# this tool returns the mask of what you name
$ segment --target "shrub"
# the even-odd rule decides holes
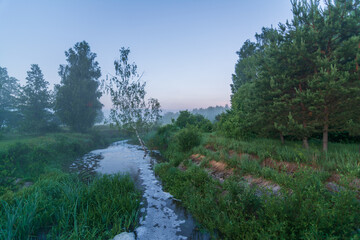
[[[169,144],[171,141],[171,139],[178,128],[174,125],[172,124],[168,124],[166,125],[161,127],[157,130],[155,135],[151,137],[149,141],[148,142],[152,148],[157,148],[161,150],[165,150],[167,149]]]
[[[194,127],[190,126],[180,130],[177,134],[176,137],[181,151],[185,152],[188,151],[194,147],[199,145],[201,141],[201,135],[199,131],[199,130]]]
[[[211,132],[213,128],[211,121],[207,119],[203,116],[199,114],[192,114],[188,111],[180,111],[180,114],[175,123],[176,126],[182,129],[183,128],[184,128],[187,126],[194,126],[201,130],[205,132]]]

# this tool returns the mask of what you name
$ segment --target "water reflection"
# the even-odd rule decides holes
[[[144,152],[140,147],[128,144],[124,140],[113,144],[106,149],[95,150],[76,161],[71,166],[71,170],[79,172],[92,174],[96,172],[106,174],[119,173],[129,173],[135,181],[136,185],[143,191],[143,197],[140,222],[140,226],[136,230],[137,239],[192,239],[197,240],[210,239],[209,235],[200,231],[199,230],[195,221],[192,217],[171,194],[163,191],[160,180],[155,177],[153,170],[153,166],[159,158],[162,162],[160,152],[154,152],[150,155],[144,156]]]

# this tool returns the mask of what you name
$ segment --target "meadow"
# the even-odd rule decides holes
[[[121,138],[116,130],[98,126],[92,131],[86,134],[66,132],[52,133],[41,135],[4,135],[0,141],[0,239],[108,239],[124,231],[132,231],[138,223],[139,206],[142,193],[136,189],[131,178],[126,175],[93,175],[69,172],[69,166],[74,160],[93,149],[104,148],[110,143]]]
[[[310,141],[310,150],[303,149],[300,141],[286,141],[283,146],[279,140],[255,138],[244,141],[224,137],[218,133],[203,133],[195,129],[191,130],[200,137],[200,141],[194,142],[189,150],[182,148],[182,142],[187,142],[195,137],[189,134],[187,139],[180,135],[181,131],[175,126],[167,125],[159,130],[149,141],[153,147],[161,150],[167,161],[157,165],[155,171],[162,180],[166,189],[183,203],[201,224],[212,233],[214,238],[227,239],[360,239],[360,157],[358,144],[330,143],[328,152],[324,153],[321,149],[321,142],[316,140]]]

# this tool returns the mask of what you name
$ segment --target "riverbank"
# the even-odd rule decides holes
[[[41,136],[5,137],[0,142],[0,191],[0,239],[108,239],[124,231],[133,231],[138,222],[139,206],[141,197],[141,193],[136,189],[132,180],[129,176],[116,175],[112,176],[91,176],[74,173],[68,173],[69,165],[75,160],[91,150],[106,147],[109,143],[121,139],[116,131],[103,127],[87,134],[67,133],[54,133]]]
[[[151,142],[154,147],[161,149],[163,154],[169,161],[156,166],[156,172],[160,177],[167,191],[182,201],[183,205],[195,216],[196,220],[209,230],[218,234],[220,238],[229,239],[326,239],[330,238],[349,239],[357,239],[360,235],[360,205],[359,196],[360,184],[359,156],[357,144],[331,144],[331,150],[326,155],[319,150],[320,146],[315,142],[311,143],[311,151],[303,150],[299,142],[289,142],[283,145],[275,140],[263,139],[256,139],[249,141],[241,141],[225,138],[213,133],[201,133],[201,142],[193,145],[190,150],[184,150],[180,144],[179,131],[175,127],[167,126],[161,129]]]

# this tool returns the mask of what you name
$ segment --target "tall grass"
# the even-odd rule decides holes
[[[360,157],[357,144],[344,144],[330,143],[328,153],[323,153],[319,142],[310,142],[310,151],[302,148],[301,142],[288,142],[283,146],[280,141],[269,139],[254,139],[247,141],[242,141],[225,138],[214,134],[203,134],[202,145],[193,148],[186,152],[182,152],[175,141],[169,141],[160,148],[169,161],[156,166],[156,172],[161,178],[166,189],[183,203],[201,224],[214,234],[214,238],[225,239],[360,239],[360,202],[356,191],[345,184],[339,186],[340,191],[329,191],[326,184],[329,177],[335,174],[346,175],[345,180],[360,176]],[[206,163],[212,160],[226,162],[228,168],[233,168],[233,175],[223,182],[219,181],[210,174],[211,170]],[[298,168],[294,172],[281,170],[265,164],[264,160],[269,158],[276,160],[297,163]],[[251,184],[243,177],[247,175],[280,186],[280,190],[275,194],[261,185]],[[172,131],[169,137],[165,138],[169,132],[160,132],[154,142],[166,139],[175,139],[170,136],[176,136],[176,131],[168,127]],[[190,154],[200,154],[205,156],[199,165],[190,160]]]
[[[206,142],[215,147],[215,149],[220,150],[224,149],[228,151],[233,150],[239,152],[257,155],[261,159],[270,158],[281,161],[286,161],[290,162],[303,163],[311,165],[315,165],[326,171],[335,171],[344,174],[360,177],[360,156],[358,144],[330,143],[328,152],[326,153],[321,150],[321,143],[316,141],[310,141],[310,150],[303,149],[301,142],[289,141],[282,145],[279,140],[267,139],[254,139],[247,141],[243,141],[221,137],[216,135],[206,135]]]
[[[135,189],[134,185],[129,176],[117,175],[106,175],[98,177],[88,183],[84,183],[75,175],[66,174],[59,172],[54,172],[44,176],[31,187],[21,190],[16,193],[8,194],[3,195],[1,199],[0,218],[0,239],[37,239],[45,235],[49,239],[108,239],[121,232],[126,231],[131,231],[137,226],[138,222],[139,207],[141,195],[139,191]]]
[[[259,195],[256,190],[235,176],[227,179],[222,183],[212,179],[204,169],[191,164],[186,171],[181,171],[168,163],[163,163],[156,166],[156,172],[161,178],[167,190],[177,198],[181,199],[183,203],[197,219],[201,223],[213,233],[215,238],[228,239],[358,239],[360,235],[360,203],[356,198],[356,193],[346,190],[336,193],[329,193],[322,182],[322,176],[310,171],[302,171],[297,173],[296,179],[283,176],[283,180],[291,190],[291,194],[283,189],[280,195],[268,194]],[[272,177],[282,177],[273,172]],[[262,171],[256,167],[250,171]]]
[[[0,196],[7,190],[16,190],[16,186],[12,184],[16,178],[27,179],[34,181],[42,174],[51,169],[60,169],[67,170],[70,163],[79,157],[93,149],[105,147],[115,137],[107,131],[104,136],[102,132],[95,131],[90,134],[68,133],[55,133],[39,136],[30,137],[26,136],[20,137],[16,140],[12,138],[6,139],[0,141]]]

